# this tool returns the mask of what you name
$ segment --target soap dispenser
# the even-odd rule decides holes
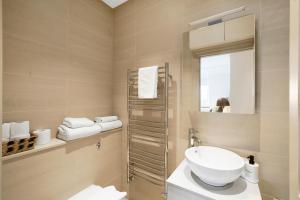
[[[259,182],[259,164],[255,162],[255,157],[252,155],[251,155],[247,157],[247,160],[245,157],[245,164],[244,171],[242,173],[242,177],[246,180],[252,183],[256,183],[255,184]]]

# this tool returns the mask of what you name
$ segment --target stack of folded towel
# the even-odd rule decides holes
[[[109,116],[105,117],[96,117],[95,119],[96,123],[87,118],[73,118],[69,117],[65,118],[64,119],[62,123],[58,128],[58,133],[57,137],[64,140],[68,141],[86,137],[94,135],[100,133],[100,132],[118,128],[122,127],[122,123],[118,118],[117,116]]]
[[[30,138],[30,134],[29,121],[22,121],[24,122],[19,122],[3,123],[2,126],[2,141],[6,141],[17,140],[21,139]]]
[[[74,118],[66,117],[68,118],[64,118],[63,123],[58,128],[58,138],[68,141],[70,140],[74,140],[80,138],[86,137],[97,134],[97,133],[101,132],[101,128],[99,125],[94,123],[94,122],[87,118]]]
[[[110,186],[103,188],[99,186],[93,185],[92,185],[80,192],[74,196],[68,199],[69,200],[121,200],[125,198],[127,194],[126,192],[118,192],[114,186]]]
[[[96,117],[95,120],[97,124],[101,126],[102,130],[102,131],[106,131],[118,128],[121,128],[122,126],[122,121],[117,118],[119,117],[115,116],[107,116],[105,117]]]

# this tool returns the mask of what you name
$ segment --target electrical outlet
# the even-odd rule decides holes
[[[102,148],[103,144],[102,143],[102,139],[99,139],[101,140],[96,143],[96,147],[97,151],[100,151]]]

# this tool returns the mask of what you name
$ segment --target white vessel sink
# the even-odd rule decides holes
[[[245,163],[243,159],[238,155],[230,151],[221,148],[209,146],[201,146],[197,147],[188,148],[185,152],[185,156],[189,166],[194,174],[200,178],[204,182],[210,185],[217,186],[223,186],[229,183],[233,182],[239,178],[244,168]]]

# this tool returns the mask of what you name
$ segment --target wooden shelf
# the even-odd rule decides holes
[[[36,145],[34,149],[18,153],[10,155],[3,157],[2,156],[2,161],[10,160],[16,158],[21,157],[27,155],[33,154],[39,152],[52,149],[57,147],[65,145],[66,143],[65,141],[55,138],[53,138],[50,143],[43,145]]]
[[[50,143],[43,145],[36,145],[34,149],[18,153],[2,157],[2,161],[5,161],[17,158],[24,156],[33,154],[35,153],[53,149],[57,147],[63,146],[70,142],[77,141],[82,139],[100,135],[107,134],[120,131],[123,129],[121,128],[116,128],[118,129],[114,129],[107,131],[99,132],[98,134],[87,137],[81,138],[74,140],[68,141],[60,140],[62,139],[53,138]]]
[[[97,133],[97,134],[86,137],[78,138],[79,139],[70,140],[68,141],[60,139],[63,141],[67,143],[75,142],[81,140],[88,138],[94,137],[96,136],[100,136],[106,134],[112,133],[115,132],[122,131],[123,128],[115,128],[117,129],[107,130],[109,131],[104,131]]]

